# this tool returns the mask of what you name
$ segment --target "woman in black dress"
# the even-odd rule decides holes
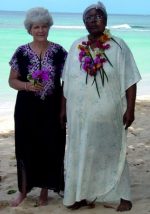
[[[9,63],[11,67],[9,79],[9,85],[18,91],[16,101],[14,117],[15,121],[15,142],[17,166],[18,182],[19,194],[17,198],[12,201],[12,206],[18,206],[27,195],[27,194],[33,187],[37,187],[41,188],[39,203],[40,205],[44,205],[47,201],[48,197],[48,189],[58,192],[64,189],[63,170],[63,166],[66,130],[61,127],[61,118],[60,120],[62,90],[61,81],[61,74],[67,53],[63,47],[47,40],[49,30],[53,23],[52,18],[47,9],[41,8],[34,8],[28,11],[24,24],[28,32],[33,38],[33,42],[18,47]]]

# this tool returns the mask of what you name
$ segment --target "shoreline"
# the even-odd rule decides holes
[[[0,106],[0,136],[4,134],[6,134],[13,131],[14,129],[14,107],[15,103],[11,102],[11,105],[8,107]],[[137,96],[136,101],[136,105],[140,104],[138,103],[142,103],[144,102],[149,103],[150,101],[150,95],[140,95],[142,96]],[[136,121],[136,118],[135,119]]]

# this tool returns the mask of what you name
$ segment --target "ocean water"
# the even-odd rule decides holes
[[[150,15],[145,16],[143,15],[108,15],[108,27],[111,31],[111,33],[122,38],[127,43],[131,50],[133,54],[138,67],[143,80],[139,81],[137,95],[150,95],[150,20]],[[26,31],[23,24],[25,13],[24,12],[0,11],[0,76],[0,110],[9,109],[15,101],[16,91],[9,87],[8,83],[8,79],[9,73],[10,68],[8,63],[11,57],[15,50],[18,46],[32,41],[32,38]],[[49,40],[61,44],[68,51],[73,41],[77,39],[82,36],[86,35],[87,33],[82,20],[82,14],[66,13],[52,13],[54,24],[50,30],[49,36]]]

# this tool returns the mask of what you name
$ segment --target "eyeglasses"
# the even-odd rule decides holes
[[[92,23],[90,22],[97,21],[102,21],[104,17],[101,15],[97,15],[99,14],[93,16],[89,16],[85,17],[85,22]]]

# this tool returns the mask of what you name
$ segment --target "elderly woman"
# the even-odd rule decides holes
[[[130,189],[127,162],[126,161],[126,138],[127,130],[134,120],[134,112],[136,93],[136,84],[141,78],[131,52],[123,40],[110,34],[106,28],[107,22],[107,14],[105,6],[100,2],[87,7],[83,14],[83,20],[89,35],[75,41],[72,46],[67,57],[63,74],[64,90],[64,94],[66,101],[68,134],[67,141],[65,159],[65,166],[66,174],[65,181],[64,204],[72,209],[77,209],[82,206],[91,205],[95,200],[101,202],[111,202],[118,203],[117,207],[117,211],[131,210],[132,205],[130,197]]]
[[[51,16],[47,9],[41,8],[33,8],[27,12],[24,24],[28,32],[33,38],[33,42],[18,47],[11,59],[10,62],[11,69],[9,79],[9,85],[18,91],[17,96],[14,115],[15,123],[15,139],[16,153],[18,180],[19,196],[12,202],[12,206],[16,206],[20,204],[27,195],[27,194],[33,187],[37,187],[41,188],[39,204],[44,205],[48,199],[48,189],[58,192],[64,188],[63,175],[63,164],[65,144],[65,130],[61,128],[60,117],[62,92],[61,81],[61,75],[66,56],[66,52],[63,47],[47,40],[50,27],[54,24]]]

